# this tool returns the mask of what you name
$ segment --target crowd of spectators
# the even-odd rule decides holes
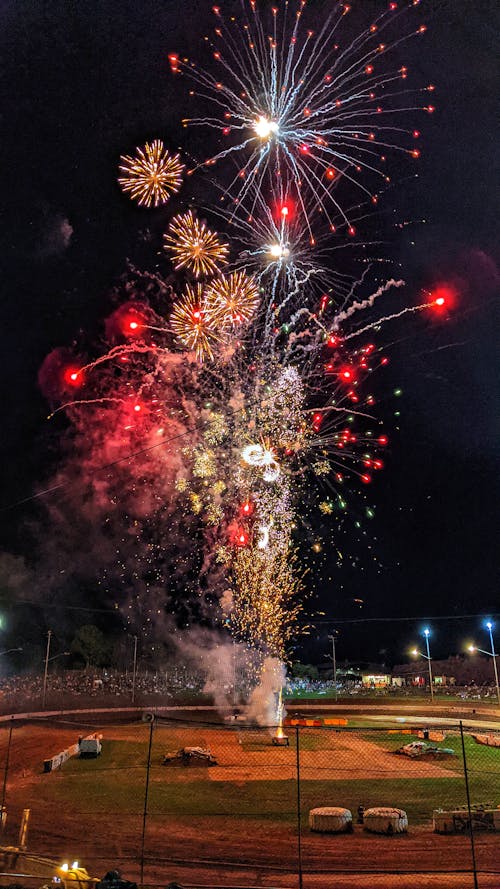
[[[80,706],[103,707],[110,706],[147,705],[189,702],[190,698],[196,699],[204,691],[205,679],[201,671],[181,665],[173,665],[169,668],[155,671],[138,670],[134,678],[133,672],[108,669],[69,670],[48,673],[45,691],[46,709],[67,709]],[[44,676],[40,673],[26,673],[0,678],[0,709],[4,712],[18,712],[40,709],[44,699]],[[309,695],[313,696],[332,695],[332,680],[288,676],[284,692],[289,696]],[[487,699],[496,695],[496,689],[488,684],[481,688],[474,684],[460,688],[453,686],[438,689],[441,694],[448,694],[463,699]],[[373,689],[363,688],[360,681],[351,679],[337,683],[337,694],[343,696],[374,693]],[[417,692],[426,693],[426,689],[414,689],[406,687],[390,686],[374,690],[377,695],[411,695]],[[231,688],[224,686],[226,693],[231,694]]]
[[[286,692],[292,694],[308,693],[321,695],[332,692],[332,680],[327,681],[319,679],[310,679],[302,677],[288,677],[285,688]]]
[[[167,701],[182,695],[199,693],[203,690],[204,681],[202,676],[182,667],[173,667],[173,669],[153,672],[137,671],[135,679],[132,671],[121,672],[116,670],[103,669],[83,670],[69,670],[48,675],[46,686],[46,705],[60,706],[71,699],[92,699],[96,700],[114,697],[130,702],[133,690],[135,699],[139,702],[142,698],[160,696]],[[44,676],[38,672],[0,678],[0,703],[3,709],[8,705],[17,710],[22,709],[26,706],[39,703],[43,698]]]

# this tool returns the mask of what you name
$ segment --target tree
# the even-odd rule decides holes
[[[104,635],[99,628],[94,625],[84,625],[78,629],[71,645],[71,652],[76,655],[82,657],[86,666],[104,666],[110,664],[111,654],[110,648]]]
[[[302,664],[299,662],[295,662],[292,666],[292,672],[295,678],[298,678],[312,680],[318,680],[318,669],[315,665],[309,664]]]

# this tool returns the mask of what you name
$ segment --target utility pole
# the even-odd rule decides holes
[[[336,698],[337,694],[337,673],[336,658],[335,639],[335,635],[328,635],[329,642],[330,640],[332,644],[332,655],[333,677],[334,689]]]
[[[138,638],[136,634],[133,638],[134,640],[133,668],[132,694],[132,703],[136,702],[135,701],[135,689],[136,683],[137,661],[137,650]]]
[[[48,673],[48,669],[50,650],[51,642],[52,630],[49,629],[47,633],[47,641],[45,661],[44,675],[43,686],[42,705],[42,709],[45,709],[46,699],[46,694]]]

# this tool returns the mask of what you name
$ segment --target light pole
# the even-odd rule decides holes
[[[500,692],[498,670],[496,660],[497,656],[495,650],[492,632],[493,624],[488,621],[486,625],[489,632],[491,648],[491,651],[482,650],[476,646],[472,645],[469,646],[469,650],[473,652],[477,651],[493,658],[493,662],[495,679],[498,704],[500,708]]]
[[[45,661],[44,676],[43,684],[42,705],[42,709],[45,709],[46,699],[47,678],[48,674],[48,667],[50,651],[52,632],[53,631],[49,629],[47,633],[47,641]]]
[[[45,708],[45,694],[48,683],[48,664],[57,659],[68,656],[72,653],[70,651],[66,651],[45,659],[44,687],[44,694],[43,705]]]
[[[233,683],[232,681],[233,689],[233,708],[236,708],[237,702],[237,689],[236,684],[237,674],[236,651],[236,642],[233,637],[232,652],[232,675]]]
[[[427,655],[421,652],[416,649],[414,649],[412,653],[416,656],[424,658],[428,663],[429,677],[430,687],[431,703],[433,703],[433,686],[432,663],[432,659],[430,655],[429,639],[430,631],[427,627],[423,632],[426,641],[426,645]]]
[[[491,621],[486,622],[486,626],[489,632],[491,649],[491,654],[493,658],[494,671],[497,693],[498,703],[500,708],[500,692],[498,672],[497,664],[496,659],[496,655],[492,631],[493,625]]]
[[[333,677],[334,689],[335,699],[337,696],[337,673],[336,660],[335,635],[328,635],[328,639],[332,644],[332,667]]]
[[[136,683],[137,661],[137,650],[138,638],[136,634],[133,638],[134,640],[133,666],[132,692],[132,703],[136,702],[135,701],[135,687]]]

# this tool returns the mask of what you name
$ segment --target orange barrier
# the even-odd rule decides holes
[[[284,722],[285,725],[292,726],[305,726],[309,727],[334,726],[344,726],[348,725],[348,720],[345,718],[324,718],[308,719],[304,717],[294,718],[287,717]]]

